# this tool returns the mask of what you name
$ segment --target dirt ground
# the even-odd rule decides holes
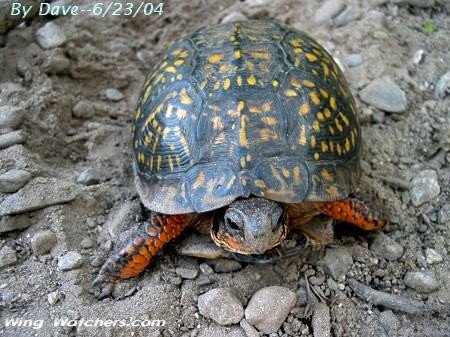
[[[22,183],[11,192],[0,194],[0,336],[255,336],[255,331],[241,323],[223,326],[198,313],[198,297],[209,290],[222,287],[230,288],[245,308],[254,293],[267,286],[281,285],[297,293],[297,302],[278,331],[271,336],[450,336],[450,258],[450,75],[444,76],[450,69],[450,6],[446,0],[424,1],[343,0],[339,1],[196,0],[190,1],[166,1],[163,15],[127,17],[117,16],[95,17],[86,13],[75,16],[38,16],[0,35],[0,106],[23,111],[23,120],[1,129],[0,166],[0,176],[13,169],[28,171],[21,175]],[[120,232],[145,217],[133,184],[130,131],[134,106],[146,75],[172,41],[202,26],[221,22],[224,18],[273,19],[309,33],[321,43],[337,60],[349,82],[360,111],[364,150],[362,161],[363,173],[360,190],[374,193],[385,202],[391,221],[380,235],[358,231],[341,224],[336,227],[334,242],[326,247],[308,248],[302,255],[265,265],[220,263],[178,256],[171,245],[153,262],[144,274],[117,286],[111,299],[99,301],[92,294],[91,283]],[[407,107],[398,112],[384,111],[364,98],[364,91],[375,79],[391,78],[405,94]],[[427,309],[413,314],[362,298],[353,290],[353,278],[373,289],[421,302]],[[93,319],[118,319],[165,320],[165,326],[141,327],[53,327],[54,319]],[[62,31],[66,39],[54,47],[42,48],[35,33],[48,22],[54,22]],[[8,319],[44,320],[41,328],[7,326]],[[314,323],[318,301],[326,304],[323,326]],[[421,280],[410,280],[411,272],[419,272]],[[341,267],[339,257],[345,255],[348,264]],[[179,270],[195,271],[192,279]],[[215,269],[208,275],[206,263]],[[94,2],[83,1],[85,9]]]

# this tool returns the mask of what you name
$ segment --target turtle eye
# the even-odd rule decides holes
[[[228,218],[227,219],[227,223],[228,227],[234,230],[239,231],[241,229],[239,225],[235,222],[232,220]]]

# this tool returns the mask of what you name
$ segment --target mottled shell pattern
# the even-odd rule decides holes
[[[356,106],[344,76],[329,54],[314,40],[306,34],[271,21],[246,21],[207,26],[174,43],[147,79],[136,109],[133,130],[134,163],[137,189],[144,204],[149,209],[168,214],[204,212],[229,205],[235,199],[254,195],[285,203],[299,203],[305,201],[327,201],[345,198],[352,192],[360,176],[360,129],[356,115]]]

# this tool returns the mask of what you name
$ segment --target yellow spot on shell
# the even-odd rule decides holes
[[[188,51],[185,50],[181,52],[178,56],[181,58],[187,58],[189,54]]]
[[[306,53],[305,55],[307,59],[311,62],[314,62],[318,60],[316,59],[318,59],[316,55],[310,53]]]
[[[320,99],[317,93],[318,92],[312,91],[309,95],[310,98],[314,105],[319,105],[321,100]]]
[[[158,155],[157,160],[157,170],[159,171],[161,167],[162,161],[162,156],[160,155]]]
[[[257,106],[249,106],[249,112],[254,113],[261,113],[261,109]]]
[[[304,86],[305,85],[307,87],[311,88],[315,87],[315,84],[311,81],[307,80],[303,80],[302,82]]]
[[[328,65],[326,63],[322,62],[322,64],[321,62],[324,74],[325,77],[329,76],[330,72]]]
[[[342,148],[340,144],[337,144],[336,147],[338,154],[341,155],[342,153]]]
[[[341,132],[343,131],[343,128],[338,119],[337,118],[333,121],[335,121],[335,124],[338,130]]]
[[[240,159],[240,163],[242,168],[245,168],[246,164],[246,160],[245,157],[241,157]]]
[[[334,152],[334,143],[331,141],[329,141],[329,148],[331,152]]]
[[[247,80],[247,81],[249,85],[255,85],[256,83],[256,79],[254,75],[252,75],[248,77]]]
[[[316,140],[315,136],[311,136],[311,142],[310,140],[311,144],[311,147],[315,147],[316,143]]]
[[[291,84],[295,87],[297,88],[301,88],[302,84],[301,83],[297,78],[293,77],[291,80]]]
[[[244,116],[241,116],[241,123],[239,133],[239,141],[241,146],[245,148],[249,148],[249,145],[246,132],[246,126],[248,121],[248,117],[246,115],[242,115]]]
[[[249,162],[253,159],[252,158],[251,154],[247,154],[246,157],[246,161]]]
[[[219,90],[219,89],[221,85],[221,81],[219,79],[214,85],[214,90],[217,90],[215,91]]]
[[[348,138],[346,138],[345,143],[345,148],[346,152],[349,152],[351,148],[350,142]]]
[[[299,54],[303,53],[303,49],[301,48],[295,48],[294,51],[294,53]]]
[[[323,121],[325,118],[322,112],[318,112],[317,114],[317,118],[319,121]]]
[[[279,83],[277,80],[273,80],[272,83],[272,84],[274,87],[278,87]]]
[[[231,83],[229,78],[226,78],[224,82],[223,87],[226,91],[227,90],[230,88]]]
[[[174,165],[173,160],[169,154],[168,159],[168,161],[171,173],[172,171],[173,173],[174,167]]]
[[[328,92],[322,88],[319,89],[319,90],[321,94],[324,98],[328,98],[329,96]]]
[[[201,88],[204,89],[206,86],[208,82],[206,81],[208,80],[204,80],[201,84]]]
[[[243,82],[242,78],[239,74],[239,76],[237,76],[237,82],[238,86],[242,86],[242,82]]]
[[[328,150],[328,144],[324,141],[322,141],[321,144],[321,148],[322,152],[327,152]]]
[[[141,151],[138,156],[138,161],[142,163],[146,162],[145,161],[145,156]]]
[[[219,63],[224,57],[224,55],[222,54],[213,54],[208,58],[208,62],[214,64]]]
[[[262,51],[257,51],[250,54],[255,58],[262,59],[270,59],[271,55],[270,53]]]
[[[282,173],[285,178],[287,178],[291,175],[290,174],[289,170],[283,167],[281,170],[282,170]]]
[[[235,58],[237,59],[241,58],[242,55],[241,50],[236,50],[234,53]]]
[[[299,113],[300,114],[304,116],[309,114],[310,112],[310,105],[308,103],[304,103],[300,106]]]
[[[346,125],[349,126],[349,121],[347,117],[341,112],[339,112],[341,118]]]
[[[214,131],[215,130],[222,130],[224,127],[223,123],[220,117],[218,116],[216,116],[212,118],[212,123]]]
[[[153,171],[154,161],[154,159],[152,155],[149,162],[150,170],[151,171]]]
[[[330,100],[330,105],[333,110],[336,110],[337,107],[335,98],[333,97],[331,97]]]
[[[289,97],[293,97],[297,96],[297,95],[296,91],[292,89],[289,89],[285,91],[285,95]]]
[[[320,156],[320,154],[316,152],[315,154],[314,152],[314,158],[315,160],[319,160]]]
[[[176,72],[176,68],[172,66],[168,67],[165,69],[165,71],[170,73],[174,73]]]
[[[300,47],[302,44],[302,40],[298,39],[294,39],[289,42],[293,47]]]
[[[300,145],[305,145],[307,141],[306,136],[306,128],[304,124],[302,126],[301,124],[301,129],[300,133],[299,142]]]
[[[176,66],[179,66],[183,64],[184,64],[185,61],[182,59],[180,59],[174,62],[175,67]]]
[[[183,75],[182,74],[178,74],[176,77],[177,80],[182,80],[183,79]]]
[[[181,91],[180,96],[181,102],[182,104],[191,105],[193,102],[192,98],[187,94],[187,91],[184,87]]]
[[[328,182],[332,182],[333,181],[333,177],[331,175],[326,169],[323,169],[321,172],[321,174],[322,178]]]
[[[179,119],[185,119],[187,115],[187,111],[184,109],[178,109],[177,111],[177,115]]]
[[[317,132],[321,131],[320,130],[319,122],[318,121],[314,121],[313,124],[313,126],[312,126],[315,131]]]
[[[277,119],[273,117],[263,117],[262,120],[264,124],[271,126],[273,126],[277,124]]]
[[[205,175],[203,171],[201,171],[192,185],[193,189],[197,189],[203,186],[205,182]]]
[[[331,111],[327,108],[324,109],[324,114],[326,118],[330,118],[331,116]]]

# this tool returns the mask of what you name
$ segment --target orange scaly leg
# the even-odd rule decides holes
[[[355,198],[349,198],[330,202],[319,203],[318,208],[322,213],[331,217],[336,220],[341,220],[359,227],[365,230],[377,230],[382,228],[388,220],[386,215],[371,204]]]
[[[150,222],[142,224],[137,231],[130,236],[124,245],[105,262],[100,271],[93,284],[95,287],[99,287],[99,293],[95,295],[99,299],[105,298],[112,292],[114,285],[118,280],[130,278],[138,275],[143,272],[157,252],[167,243],[178,236],[188,223],[183,215],[165,215],[157,213],[152,213]]]

